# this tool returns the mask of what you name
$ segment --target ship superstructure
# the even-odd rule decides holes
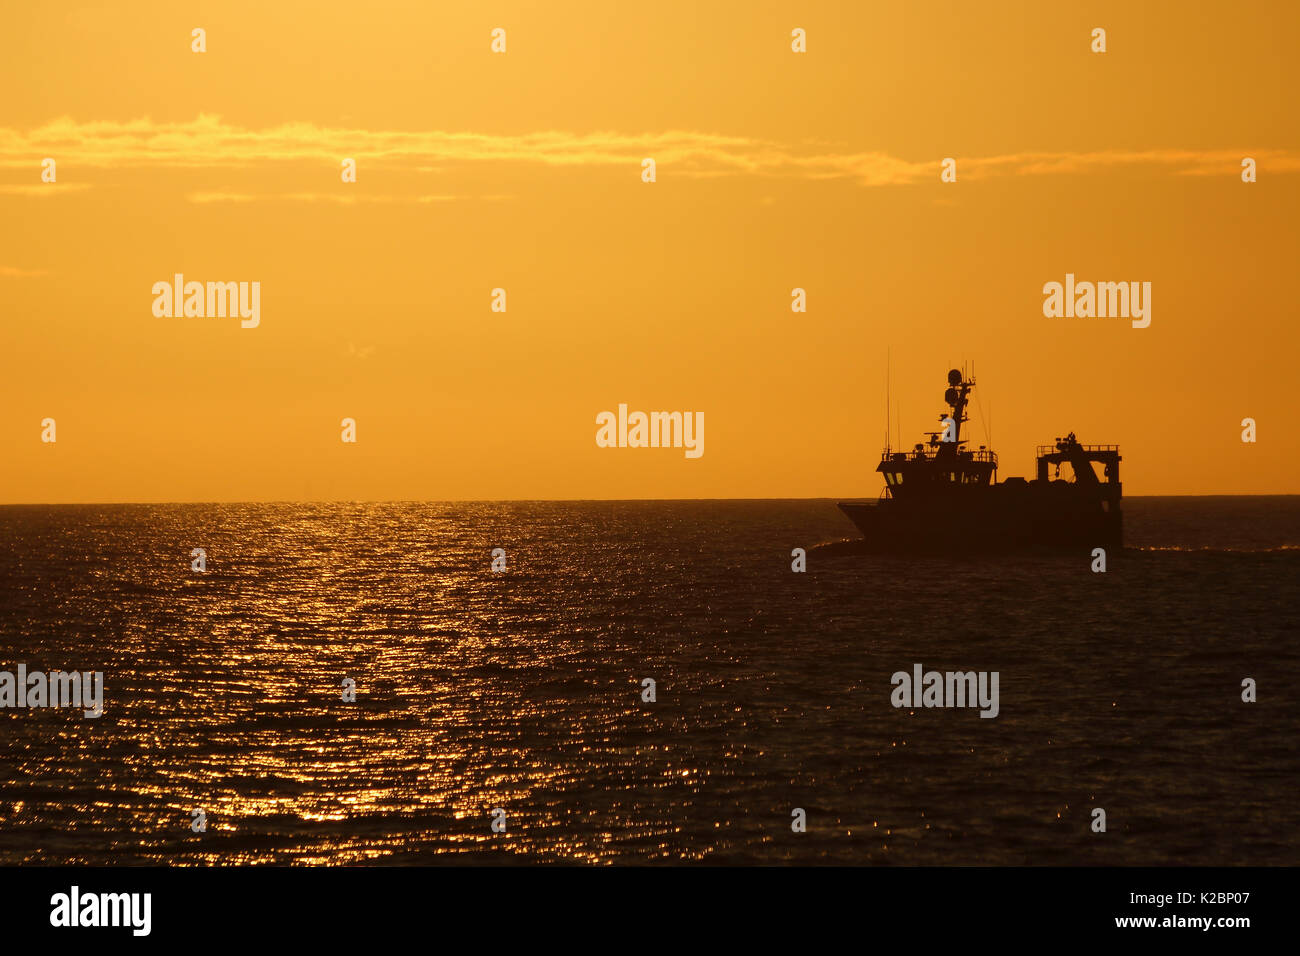
[[[1119,547],[1123,539],[1118,445],[1084,445],[1071,433],[1037,449],[1035,478],[1011,477],[999,482],[997,453],[983,446],[971,450],[962,432],[974,379],[953,368],[944,397],[949,413],[940,416],[941,430],[929,433],[928,439],[906,452],[886,447],[876,468],[886,484],[877,501],[841,502],[840,507],[862,532],[869,548],[904,551],[967,551],[1042,545],[1074,547]],[[1069,480],[1060,478],[1061,465],[1069,465]]]

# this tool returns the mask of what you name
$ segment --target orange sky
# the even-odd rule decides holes
[[[936,426],[948,367],[974,361],[980,386],[969,435],[982,444],[987,411],[1004,476],[1030,473],[1035,446],[1073,429],[1083,441],[1121,443],[1127,494],[1300,493],[1291,422],[1300,338],[1293,288],[1300,243],[1300,129],[1295,122],[1300,6],[1288,3],[426,3],[178,4],[14,5],[0,39],[0,310],[5,346],[0,357],[0,502],[374,499],[877,496],[888,349],[905,444]],[[1082,280],[1152,282],[1153,322],[1044,318],[1042,285],[1070,272]],[[596,416],[617,407],[704,412],[705,453],[596,447]],[[237,319],[154,317],[151,285],[181,272],[190,280],[261,282],[260,327],[242,330]],[[1241,183],[1240,157],[1257,158],[1259,182]],[[940,159],[956,158],[958,182],[940,183]],[[340,442],[341,418],[358,421],[357,444]],[[807,289],[808,313],[790,312],[792,288]],[[1258,443],[1239,440],[1244,416],[1258,420]],[[206,28],[208,52],[191,53],[191,28]],[[491,53],[491,28],[507,29],[507,53]],[[341,183],[340,160],[357,159],[358,182]],[[1107,53],[1090,53],[1090,31],[1107,29]],[[807,30],[808,53],[790,52],[792,28]],[[57,444],[40,442],[43,418],[57,419]],[[508,312],[489,311],[494,287],[507,289]],[[40,183],[45,156],[57,160],[57,184]],[[656,158],[658,182],[641,182],[642,158]]]

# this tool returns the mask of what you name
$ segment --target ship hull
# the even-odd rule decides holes
[[[911,501],[885,498],[878,501],[841,502],[839,507],[862,532],[867,549],[887,552],[960,553],[1044,547],[1067,548],[1119,548],[1122,544],[1122,513],[1092,494],[1079,494],[1073,485],[1052,483],[1039,489],[1032,486],[1011,492],[995,486],[981,490],[983,494],[932,497]]]

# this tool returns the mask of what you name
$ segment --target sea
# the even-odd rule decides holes
[[[102,672],[103,716],[87,718],[79,707],[0,709],[0,864],[349,864],[1112,865],[1295,865],[1299,862],[1300,496],[1126,498],[1125,549],[1107,555],[1103,572],[1091,552],[893,558],[859,552],[854,528],[829,500],[0,506],[0,670]],[[999,708],[895,706],[893,674],[924,670],[998,673]]]

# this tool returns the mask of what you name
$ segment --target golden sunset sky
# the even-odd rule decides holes
[[[0,36],[0,309],[5,337],[0,367],[0,502],[877,496],[888,351],[905,445],[936,425],[948,368],[973,361],[979,384],[969,436],[983,444],[985,411],[1004,476],[1030,475],[1035,446],[1073,429],[1083,441],[1121,444],[1126,494],[1300,493],[1295,433],[1300,125],[1296,121],[1300,4],[1043,2],[259,3],[10,4]],[[703,411],[706,453],[597,448],[595,416],[623,402],[638,410]],[[1123,319],[1045,319],[1042,286],[1070,272],[1080,280],[1152,282],[1152,326],[1138,330]],[[189,280],[261,282],[261,326],[242,330],[237,319],[154,317],[151,286],[180,272]],[[357,419],[358,444],[340,442],[341,418]],[[941,158],[957,159],[957,183],[940,183]],[[1243,156],[1258,160],[1258,183],[1240,181]],[[808,313],[791,313],[792,288],[807,289]],[[340,182],[342,158],[357,159],[358,182]],[[1090,52],[1092,28],[1107,29],[1107,53]],[[1257,419],[1259,442],[1243,444],[1240,421]],[[43,418],[57,419],[57,444],[40,442]],[[57,184],[41,183],[42,158],[57,160]],[[508,312],[489,311],[494,287],[507,289]],[[790,52],[793,28],[807,30],[807,54]],[[207,30],[207,53],[191,53],[192,28]],[[490,51],[492,28],[507,30],[507,53]],[[657,160],[657,183],[641,182],[642,158]]]

